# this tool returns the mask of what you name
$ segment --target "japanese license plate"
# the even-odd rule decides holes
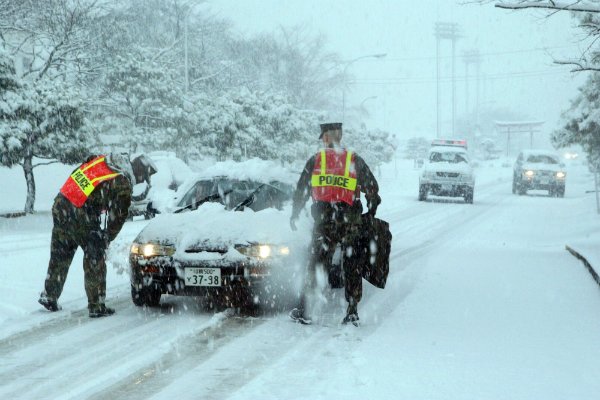
[[[444,191],[451,191],[452,189],[452,184],[442,184],[441,186],[441,190]]]
[[[185,268],[185,286],[221,286],[221,270],[218,268]]]

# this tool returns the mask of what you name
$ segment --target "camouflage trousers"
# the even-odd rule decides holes
[[[98,229],[90,228],[89,224],[71,220],[65,220],[65,214],[62,209],[60,201],[56,201],[52,210],[54,224],[52,232],[50,260],[45,281],[45,292],[48,299],[58,300],[63,290],[68,271],[78,247],[82,248],[84,252],[83,266],[85,291],[88,299],[88,307],[93,307],[99,304],[103,304],[106,296],[106,275],[105,250],[106,246]]]
[[[305,295],[316,287],[316,272],[317,266],[322,265],[327,272],[332,267],[331,263],[338,244],[341,246],[345,293],[345,299],[351,305],[356,305],[362,299],[362,267],[359,262],[359,257],[352,251],[358,248],[361,227],[360,220],[360,214],[349,213],[336,216],[327,214],[320,216],[315,216],[315,224],[313,228],[310,259],[308,264],[303,291],[301,308],[305,308]]]

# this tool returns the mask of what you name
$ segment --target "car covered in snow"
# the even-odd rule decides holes
[[[466,203],[473,203],[475,180],[474,175],[469,156],[465,147],[461,145],[441,145],[436,143],[430,148],[427,159],[422,169],[419,179],[419,186],[418,201],[425,201],[429,195],[438,196],[459,197],[463,197]]]
[[[304,223],[304,228],[294,232],[289,227],[293,189],[297,176],[285,170],[278,164],[262,160],[254,159],[241,163],[225,162],[216,164],[191,180],[183,187],[174,212],[158,215],[139,233],[131,247],[129,259],[132,301],[139,306],[157,306],[163,294],[201,297],[207,300],[206,304],[224,307],[240,307],[275,306],[280,297],[299,290],[294,286],[303,262],[299,260],[305,256],[310,236],[308,218]]]
[[[178,188],[194,175],[191,168],[173,152],[163,151],[155,151],[148,153],[137,154],[132,157],[132,165],[137,184],[133,188],[133,197],[129,212],[129,219],[138,216],[143,216],[147,220],[159,213],[165,212],[171,208]]]
[[[565,165],[561,162],[559,156],[554,151],[544,150],[529,149],[520,152],[515,162],[513,170],[513,176],[512,193],[522,195],[526,194],[528,190],[547,190],[550,197],[564,197],[566,177]]]

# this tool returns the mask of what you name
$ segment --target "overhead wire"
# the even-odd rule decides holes
[[[534,71],[521,71],[502,73],[481,75],[478,77],[475,75],[464,76],[464,75],[452,77],[450,76],[440,77],[439,80],[441,83],[453,82],[464,82],[465,80],[474,81],[483,81],[507,79],[534,78],[542,76],[563,75],[571,72],[564,69],[558,70]],[[346,84],[362,85],[360,84],[379,85],[393,85],[429,83],[434,83],[438,81],[437,77],[422,77],[410,78],[362,78],[349,81]]]
[[[525,71],[517,71],[488,74],[480,74],[479,77],[475,74],[466,76],[445,76],[439,78],[440,83],[454,82],[475,81],[483,81],[513,79],[524,79],[555,75],[565,75],[572,72],[566,68],[572,68],[567,65],[558,65],[549,70]],[[347,84],[360,85],[387,85],[424,84],[438,82],[438,77],[433,76],[431,77],[417,77],[373,78],[359,78],[348,80]],[[527,49],[493,52],[477,53],[480,58],[508,55],[541,52],[546,52],[550,50],[563,49],[569,48],[574,49],[574,46],[560,46],[538,47]],[[437,56],[425,56],[423,57],[390,57],[380,60],[369,60],[373,62],[395,62],[418,61],[435,61]],[[445,56],[438,59],[451,59],[453,56]],[[456,56],[456,58],[461,58],[461,56]]]
[[[575,46],[569,45],[559,46],[539,47],[527,49],[514,50],[494,52],[477,53],[478,56],[482,58],[487,57],[527,53],[546,52],[550,50],[563,49],[569,48],[575,50],[577,50]],[[378,62],[410,61],[427,60],[434,60],[439,57],[432,55],[431,56],[409,57],[387,57],[383,59],[379,60],[367,60],[365,61]],[[452,57],[450,54],[445,56],[440,56],[439,59],[451,59]],[[463,57],[457,54],[456,58],[461,58]]]

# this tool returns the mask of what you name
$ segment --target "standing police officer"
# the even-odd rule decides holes
[[[62,292],[69,268],[77,248],[81,247],[84,252],[83,266],[84,270],[85,288],[88,300],[89,316],[93,318],[112,315],[115,310],[105,306],[106,288],[106,273],[105,252],[110,242],[117,236],[127,217],[131,200],[133,176],[131,165],[127,154],[111,154],[90,157],[71,174],[54,200],[52,211],[54,225],[52,233],[50,259],[44,289],[38,302],[50,311],[57,311],[61,309],[57,302]]]
[[[306,309],[306,296],[316,285],[316,263],[329,264],[338,243],[343,250],[343,270],[345,285],[345,297],[348,304],[347,311],[342,323],[351,323],[358,326],[358,316],[357,307],[362,295],[362,266],[358,264],[358,256],[352,253],[353,249],[358,250],[361,227],[362,205],[360,201],[360,192],[364,193],[370,215],[374,216],[377,208],[381,201],[377,181],[364,160],[355,153],[344,148],[340,143],[342,136],[342,123],[327,123],[321,125],[321,136],[324,147],[308,160],[300,176],[294,196],[292,215],[290,221],[292,229],[296,229],[295,223],[308,198],[312,197],[311,213],[314,219],[313,233],[310,258],[300,304],[290,312],[290,317],[299,323],[310,324],[311,320]]]

